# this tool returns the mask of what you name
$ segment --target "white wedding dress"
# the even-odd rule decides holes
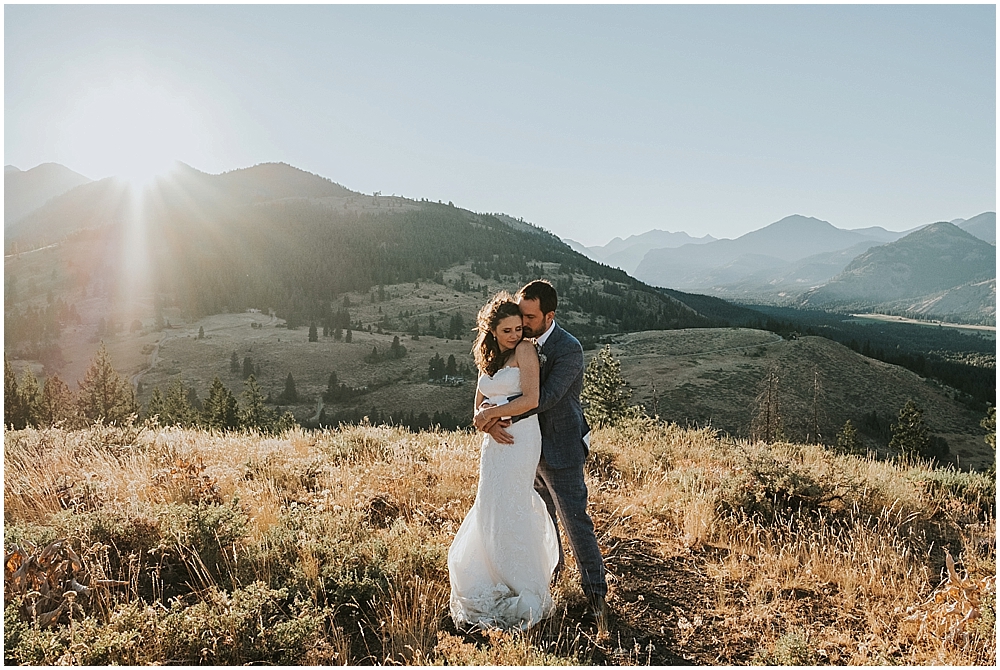
[[[527,629],[552,614],[553,605],[549,584],[559,558],[556,530],[542,500],[533,487],[542,444],[537,415],[515,422],[508,429],[516,441],[510,445],[501,445],[486,434],[481,447],[480,476],[475,502],[458,531],[449,551],[448,561],[451,589],[450,608],[457,627],[478,626],[482,628]],[[496,404],[506,403],[507,397],[521,393],[519,367],[505,367],[492,376],[480,375],[479,392]]]

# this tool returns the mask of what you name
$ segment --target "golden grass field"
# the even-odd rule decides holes
[[[416,432],[367,425],[315,432],[292,430],[278,437],[137,426],[10,431],[4,434],[5,658],[8,663],[57,664],[298,664],[830,664],[995,665],[995,485],[993,476],[843,456],[813,445],[752,443],[641,418],[624,426],[596,431],[588,472],[592,511],[609,572],[610,631],[606,637],[581,624],[583,597],[572,569],[556,584],[557,615],[528,633],[461,633],[448,619],[447,548],[474,497],[480,439],[469,432]],[[946,549],[958,563],[955,576],[948,578]]]

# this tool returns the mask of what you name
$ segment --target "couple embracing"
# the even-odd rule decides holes
[[[605,626],[607,589],[603,562],[587,507],[584,463],[588,452],[589,430],[580,405],[585,360],[580,342],[556,323],[557,293],[550,283],[539,279],[526,285],[514,296],[501,291],[480,310],[477,320],[478,334],[473,350],[479,373],[474,424],[484,435],[481,449],[480,474],[475,502],[457,533],[448,555],[451,589],[450,610],[457,627],[527,629],[553,613],[553,601],[550,589],[565,562],[557,525],[561,521],[574,554],[588,602],[588,617]]]

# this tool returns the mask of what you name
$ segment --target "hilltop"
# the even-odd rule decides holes
[[[555,616],[527,633],[457,631],[448,615],[447,550],[474,500],[481,440],[471,432],[431,431],[416,433],[368,425],[316,432],[293,430],[274,436],[134,426],[8,431],[4,440],[7,609],[4,648],[6,662],[50,665],[247,664],[649,665],[995,665],[995,485],[988,475],[931,469],[920,463],[881,463],[795,442],[765,445],[645,420],[595,431],[586,475],[592,516],[609,577],[609,631],[604,636],[581,620],[585,602],[572,558],[554,586]],[[23,566],[20,576],[58,584],[44,596],[12,574]],[[70,589],[93,590],[76,598],[72,621],[67,611]],[[959,563],[958,573],[942,584],[950,556]],[[32,563],[44,549],[58,560]],[[975,606],[981,616],[963,618]]]

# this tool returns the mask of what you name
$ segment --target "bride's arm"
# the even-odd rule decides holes
[[[481,415],[487,420],[508,416],[517,416],[525,413],[537,407],[539,394],[539,372],[540,368],[537,353],[533,344],[527,341],[521,341],[515,351],[515,359],[520,370],[521,395],[506,404],[481,410]]]

